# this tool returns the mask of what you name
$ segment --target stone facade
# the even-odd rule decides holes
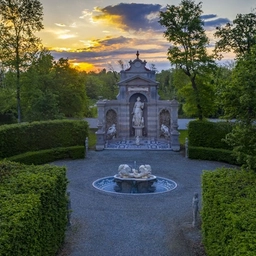
[[[146,61],[139,60],[139,53],[137,52],[137,58],[134,60],[129,62],[130,66],[128,69],[121,71],[121,78],[118,84],[119,88],[119,93],[116,100],[100,100],[97,102],[98,112],[98,130],[96,133],[97,139],[96,150],[103,150],[107,139],[106,132],[114,123],[116,128],[115,139],[134,138],[138,136],[159,139],[169,140],[172,150],[178,151],[180,147],[178,139],[179,134],[177,130],[178,126],[178,103],[175,99],[171,101],[164,100],[160,100],[158,93],[158,83],[156,79],[155,71],[149,70],[146,66]],[[139,99],[143,106],[142,115],[143,124],[139,126],[135,126],[133,120],[133,112],[134,106],[139,97]],[[163,125],[168,128],[170,136],[166,136],[161,129],[162,124]]]

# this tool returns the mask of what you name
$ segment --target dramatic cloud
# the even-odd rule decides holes
[[[159,11],[161,10],[162,6],[158,4],[141,4],[133,3],[129,4],[125,3],[121,3],[113,6],[108,6],[103,8],[99,8],[99,7],[95,9],[96,11],[92,17],[93,21],[102,21],[107,22],[125,31],[134,30],[134,31],[143,30],[158,30],[162,28],[158,22],[159,18]]]
[[[226,18],[219,18],[217,15],[213,14],[209,14],[207,15],[202,15],[201,18],[203,19],[205,28],[211,30],[211,29],[215,29],[217,26],[221,26],[229,22],[230,22],[230,20]]]

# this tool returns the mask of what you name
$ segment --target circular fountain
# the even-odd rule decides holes
[[[130,194],[134,195],[135,194],[152,194],[167,192],[174,189],[178,186],[174,181],[153,175],[151,173],[151,165],[140,165],[138,169],[133,168],[126,164],[121,164],[118,169],[118,174],[112,176],[99,179],[93,182],[93,186],[97,189],[107,192],[115,193]],[[135,167],[137,163],[135,161]]]

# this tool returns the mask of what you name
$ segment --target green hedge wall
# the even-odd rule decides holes
[[[256,199],[256,174],[252,172],[222,168],[224,169],[219,169],[214,172],[204,172],[202,178],[203,198],[202,219],[203,223],[202,228],[204,245],[208,256],[244,256],[252,256],[256,255]]]
[[[225,138],[226,134],[232,131],[232,123],[226,122],[220,122],[200,121],[197,120],[189,122],[188,129],[188,135],[189,145],[191,146],[198,147],[215,148],[219,148],[223,149],[232,150],[232,148],[221,139]]]
[[[26,164],[33,164],[38,165],[52,162],[56,160],[63,159],[71,158],[72,159],[79,159],[84,158],[85,154],[85,147],[83,146],[72,146],[74,147],[61,148],[57,148],[45,150],[31,152],[27,152],[19,155],[13,156],[8,158],[8,160]]]
[[[55,255],[62,243],[63,243],[67,221],[67,200],[66,191],[67,185],[66,172],[66,168],[47,165],[41,166],[28,166],[16,163],[5,161],[0,162],[0,230],[0,256],[7,256],[19,255],[26,256],[50,256]]]
[[[68,120],[53,120],[55,121],[50,121],[27,123],[7,125],[0,126],[0,159],[6,158],[17,155],[27,152],[43,150],[61,147],[84,146],[85,140],[88,135],[88,124],[86,121]]]
[[[188,152],[189,158],[194,159],[209,160],[214,161],[218,161],[225,162],[231,164],[238,164],[236,160],[236,158],[231,150],[220,149],[216,148],[196,147],[189,146],[188,148]]]

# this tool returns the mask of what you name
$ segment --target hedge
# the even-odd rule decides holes
[[[202,219],[203,225],[202,224],[203,242],[208,256],[244,256],[242,255],[251,256],[256,255],[256,200],[256,174],[253,172],[222,168],[223,169],[218,169],[214,172],[204,172],[202,178],[203,198]]]
[[[19,155],[13,156],[8,158],[8,160],[22,163],[27,164],[33,164],[38,165],[47,163],[52,162],[56,160],[63,159],[71,158],[72,159],[79,159],[84,158],[85,154],[85,147],[83,146],[72,146],[74,147],[61,148],[57,148],[45,150],[31,152],[27,152]]]
[[[232,148],[226,143],[223,140],[228,133],[232,131],[232,127],[233,127],[232,123],[226,122],[218,122],[202,121],[197,120],[189,122],[188,129],[188,135],[189,145],[195,147],[217,148],[232,150]]]
[[[0,126],[0,159],[6,158],[17,155],[27,152],[43,150],[61,147],[84,146],[85,140],[88,135],[88,124],[86,121],[74,120],[53,120],[55,121],[50,121],[27,123],[6,125]]]
[[[225,162],[231,164],[238,164],[236,158],[231,150],[220,149],[214,148],[199,147],[195,147],[189,146],[188,148],[188,152],[189,158],[194,159],[209,160],[214,161],[218,161]]]
[[[47,165],[41,166],[28,166],[7,161],[2,161],[0,164],[0,173],[5,174],[0,181],[0,239],[0,256],[25,255],[29,256],[31,255],[50,256],[55,255],[62,243],[63,243],[67,221],[67,201],[66,190],[67,186],[66,171],[65,167],[59,167]]]

